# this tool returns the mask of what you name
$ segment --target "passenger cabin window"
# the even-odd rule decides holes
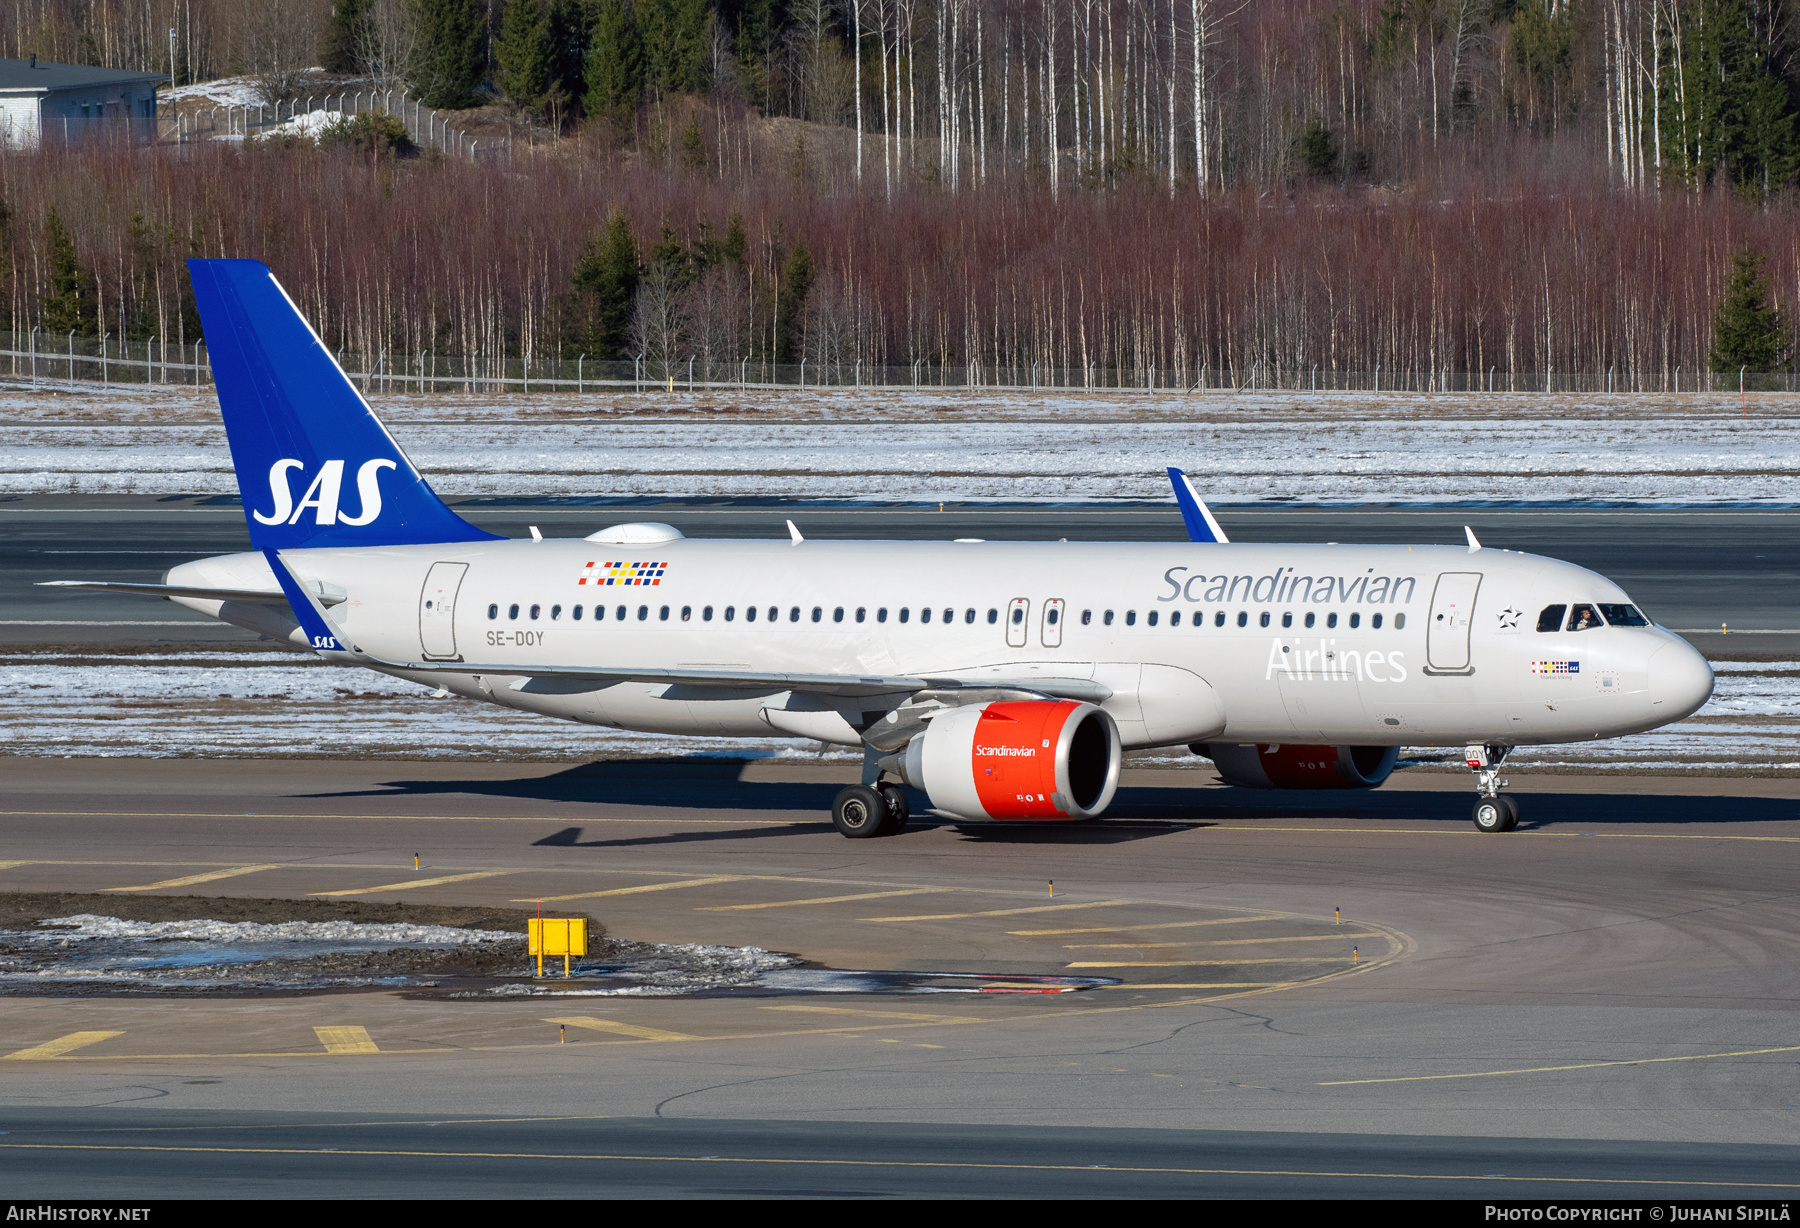
[[[736,613],[734,606],[726,606],[724,612],[724,621],[733,621]]]
[[[927,623],[931,622],[932,612],[930,608],[923,608],[920,613],[920,619],[921,623]],[[904,621],[904,611],[901,619]]]
[[[774,606],[769,606],[767,612],[768,621],[773,622],[778,621],[779,617],[779,608]]]
[[[488,607],[488,618],[495,621],[498,617],[499,604],[490,604]]]
[[[942,622],[946,624],[953,624],[955,617],[955,610],[947,608],[943,612]]]
[[[1248,612],[1240,611],[1237,616],[1237,625],[1244,628],[1248,623]]]
[[[1360,627],[1360,614],[1356,612],[1352,612],[1349,616],[1348,626],[1353,629]]]
[[[1567,629],[1572,632],[1583,631],[1604,625],[1595,607],[1588,603],[1578,603],[1571,607]]]
[[[1406,615],[1403,613],[1396,613],[1394,617],[1394,628],[1397,630],[1404,629],[1406,622]]]
[[[1135,625],[1137,617],[1135,610],[1125,612],[1125,622],[1127,626]]]
[[[866,607],[858,607],[855,612],[855,621],[862,624],[866,619]]]
[[[794,622],[800,622],[802,615],[800,607],[796,606],[790,609],[789,621]]]
[[[1374,613],[1371,618],[1371,627],[1374,629],[1380,629],[1383,624],[1383,615],[1379,613]]]
[[[1214,625],[1217,627],[1222,627],[1226,625],[1227,616],[1225,611],[1221,611],[1216,612]]]
[[[1146,616],[1147,625],[1152,626],[1157,626],[1159,615],[1157,611],[1149,611]]]
[[[833,614],[833,622],[840,623],[844,621],[845,611],[844,607],[835,607]]]
[[[1047,622],[1054,627],[1059,621],[1060,612],[1057,607],[1053,606],[1047,611]]]
[[[562,612],[563,607],[559,604],[553,604],[551,608],[551,613],[550,615],[552,620],[559,620]]]
[[[977,617],[977,612],[975,608],[970,608],[965,611],[965,624],[975,624]]]
[[[1557,632],[1560,628],[1567,608],[1566,604],[1554,604],[1545,607],[1539,615],[1536,630],[1541,633]]]
[[[811,621],[817,623],[821,621],[823,613],[822,607],[813,607],[811,614]],[[841,610],[838,615],[841,621]]]
[[[910,612],[908,607],[901,607],[898,616],[898,621],[903,624],[908,623],[910,616]]]
[[[1259,616],[1259,626],[1266,628],[1270,625],[1271,619],[1271,614],[1267,611],[1262,611]]]
[[[1024,618],[1024,611],[1022,607],[1016,607],[1011,610],[1010,620],[1013,625],[1022,625]],[[1108,620],[1110,623],[1110,614]]]
[[[1290,628],[1293,624],[1293,616],[1291,612],[1283,612],[1280,625],[1284,628]]]
[[[573,620],[580,621],[583,616],[583,606],[578,604],[571,608],[571,616]]]
[[[702,608],[702,621],[712,621],[714,613],[714,607],[708,605]]]
[[[987,614],[987,622],[991,625],[997,623],[998,617],[998,612],[997,608],[990,608]]]
[[[745,614],[746,621],[753,622],[756,620],[758,611],[757,607],[746,607]]]
[[[1310,629],[1314,627],[1316,618],[1316,614],[1310,611],[1305,614],[1303,622],[1305,627]]]
[[[659,611],[659,621],[665,621],[669,620],[671,612],[671,607],[667,605],[662,605]]]
[[[1092,610],[1083,610],[1080,621],[1082,625],[1090,625],[1092,620]]]
[[[637,616],[639,621],[644,621],[648,619],[649,613],[649,607],[646,605],[639,605]]]
[[[1103,613],[1103,624],[1108,626],[1112,625],[1114,618],[1114,611],[1108,610]]]
[[[691,621],[692,615],[692,607],[684,605],[682,608],[681,617],[682,622]]]
[[[1649,626],[1651,622],[1634,605],[1617,603],[1598,603],[1598,608],[1609,625],[1618,626]]]
[[[606,616],[606,609],[603,605],[597,604],[594,608],[594,617],[595,621],[603,621]]]
[[[626,605],[620,604],[615,609],[615,619],[622,621],[626,619],[628,611]]]
[[[509,611],[508,615],[509,619],[514,620],[518,618],[520,611],[520,606],[516,603],[509,605]]]
[[[1326,623],[1327,628],[1335,628],[1338,623],[1338,616],[1336,612],[1332,612],[1327,615]]]
[[[532,620],[539,620],[542,607],[538,604],[531,604],[529,611],[529,618]]]
[[[877,609],[877,623],[885,623],[888,618],[888,610],[885,606]]]
[[[1171,611],[1170,620],[1170,627],[1180,626],[1182,616],[1181,611]]]

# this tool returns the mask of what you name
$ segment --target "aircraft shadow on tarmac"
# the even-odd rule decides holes
[[[376,788],[314,795],[328,797],[471,795],[557,803],[595,803],[671,810],[818,814],[818,822],[777,821],[769,825],[608,840],[581,840],[579,828],[567,828],[536,843],[563,847],[618,847],[645,844],[704,843],[815,834],[828,828],[825,818],[841,783],[833,781],[762,781],[745,779],[745,760],[695,756],[592,762],[549,774],[490,780],[394,780]],[[1123,787],[1101,823],[961,825],[927,814],[927,798],[913,791],[913,831],[956,826],[966,838],[982,841],[1100,843],[1133,841],[1223,821],[1467,821],[1474,794],[1457,791],[1355,792],[1257,791],[1219,785],[1209,779],[1193,788]],[[1800,800],[1746,796],[1670,796],[1653,792],[1608,794],[1539,792],[1518,795],[1524,808],[1521,830],[1554,826],[1646,825],[1691,827],[1725,823],[1800,821]]]

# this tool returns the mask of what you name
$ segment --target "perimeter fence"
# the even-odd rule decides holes
[[[1034,364],[945,363],[922,359],[907,365],[830,362],[767,363],[752,357],[718,360],[695,354],[667,361],[646,357],[601,361],[585,355],[540,358],[530,353],[400,354],[384,351],[372,354],[338,351],[333,355],[351,380],[364,392],[389,394],[432,392],[480,393],[745,390],[765,387],[928,389],[969,388],[1064,391],[1093,390],[1158,395],[1215,392],[1541,393],[1606,394],[1677,392],[1800,391],[1797,372],[1717,372],[1677,366],[1658,372],[1606,370],[1600,372],[1408,370],[1340,370],[1322,367],[1218,366],[1206,362],[1187,368],[1054,367]],[[110,384],[207,385],[213,381],[204,344],[188,345],[158,337],[131,341],[35,331],[0,333],[0,374],[16,380]]]

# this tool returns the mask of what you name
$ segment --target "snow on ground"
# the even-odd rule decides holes
[[[1610,398],[1596,395],[1168,394],[866,388],[682,392],[375,397],[375,405],[420,469],[445,496],[714,497],[908,501],[1168,499],[1165,466],[1183,466],[1217,502],[1639,502],[1665,504],[1793,504],[1800,461],[1800,397],[1770,393],[1741,413],[1732,397],[1692,394]],[[233,493],[237,485],[211,390],[134,388],[85,392],[16,386],[0,392],[0,493]]]
[[[376,949],[430,945],[464,945],[520,939],[517,933],[444,926],[397,923],[307,922],[258,923],[203,920],[144,922],[91,914],[44,919],[39,925],[53,932],[28,931],[34,939],[63,942],[121,938],[145,941],[196,941],[237,946],[276,943],[330,944],[341,949]]]
[[[219,106],[258,106],[264,99],[260,88],[252,77],[229,77],[158,91],[158,104],[163,107],[185,103],[208,103]]]
[[[412,683],[281,652],[190,652],[72,656],[35,652],[0,657],[10,684],[10,702],[0,712],[0,754],[31,756],[174,757],[304,757],[578,762],[701,755],[732,759],[781,757],[806,762],[855,762],[853,751],[787,738],[720,739],[632,733],[574,724],[452,696],[440,699]],[[1719,662],[1714,697],[1698,714],[1658,731],[1596,742],[1519,749],[1508,766],[1591,770],[1800,772],[1800,662]],[[1463,770],[1459,748],[1410,748],[1403,754],[1413,763]],[[1201,761],[1177,749],[1132,756],[1134,764],[1199,767]]]
[[[261,129],[253,135],[253,139],[268,139],[274,137],[303,137],[314,141],[331,125],[341,122],[345,118],[341,113],[322,110],[313,110]]]

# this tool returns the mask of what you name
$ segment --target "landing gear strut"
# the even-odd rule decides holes
[[[1499,790],[1509,783],[1499,777],[1500,766],[1512,748],[1508,746],[1472,744],[1466,748],[1466,763],[1476,773],[1478,797],[1472,816],[1475,827],[1480,831],[1492,833],[1509,832],[1516,828],[1520,815],[1520,808],[1513,799],[1499,795]]]

